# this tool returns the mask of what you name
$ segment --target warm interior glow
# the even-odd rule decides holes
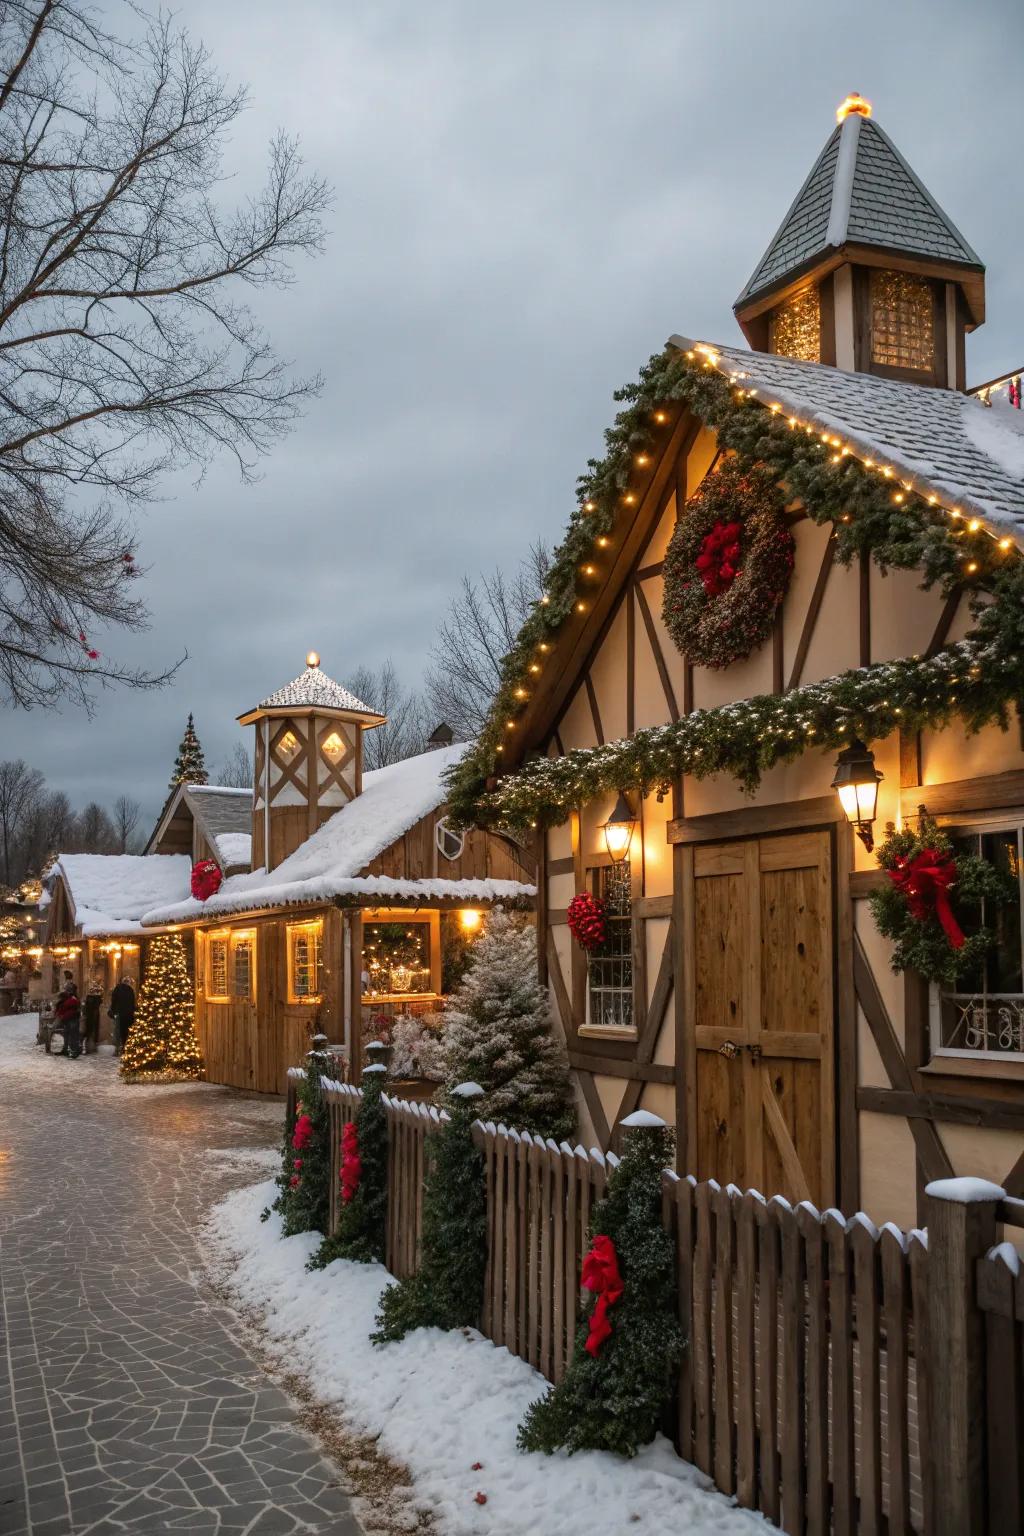
[[[336,731],[332,731],[324,741],[322,749],[325,755],[332,758],[340,756],[344,751],[344,743],[342,739]]]
[[[293,732],[289,730],[282,737],[279,744],[280,750],[287,755],[293,754],[297,749],[299,744],[297,739]]]
[[[459,914],[459,921],[462,928],[468,933],[476,932],[480,927],[482,919],[482,913],[474,909],[460,909]]]
[[[836,121],[841,124],[850,115],[858,115],[869,118],[872,114],[872,104],[857,93],[852,91],[836,109]]]
[[[878,783],[874,779],[869,782],[854,784],[845,784],[838,787],[837,792],[846,815],[851,823],[869,823],[875,820],[878,788]]]
[[[633,828],[630,822],[609,822],[604,829],[606,845],[609,853],[613,858],[624,856],[629,846]]]

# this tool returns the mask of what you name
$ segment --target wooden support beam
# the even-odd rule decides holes
[[[679,713],[672,684],[648,602],[642,587],[637,586],[635,590],[637,602],[644,623],[665,697],[670,717],[673,722],[678,721]]]
[[[833,566],[836,546],[836,535],[833,527],[827,540],[815,584],[802,627],[787,688],[792,689],[800,684],[808,651],[821,609],[830,572]]]

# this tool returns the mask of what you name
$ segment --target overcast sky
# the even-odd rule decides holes
[[[672,332],[737,343],[733,302],[832,128],[836,104],[853,88],[872,99],[876,117],[987,265],[988,324],[967,342],[969,383],[1024,362],[1024,217],[1018,144],[1024,9],[1019,0],[763,4],[761,0],[520,0],[512,7],[475,0],[350,3],[346,0],[177,0],[177,14],[253,99],[227,154],[244,181],[254,175],[275,127],[300,135],[307,161],[337,189],[326,255],[300,267],[291,290],[256,294],[257,312],[298,372],[322,371],[326,390],[250,487],[224,461],[197,488],[183,475],[139,521],[139,549],[153,629],[141,637],[109,637],[106,652],[158,669],[189,651],[174,684],[160,694],[104,693],[91,720],[81,711],[0,713],[0,757],[23,755],[78,804],[131,792],[155,815],[190,709],[213,768],[242,736],[234,717],[298,673],[312,645],[335,678],[391,655],[408,683],[417,682],[433,629],[462,573],[515,564],[534,539],[556,540],[573,505],[574,481],[615,413],[611,395]]]

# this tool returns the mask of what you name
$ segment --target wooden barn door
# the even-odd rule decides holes
[[[686,903],[692,979],[688,994],[692,1027],[694,1090],[688,1097],[693,1124],[688,1141],[697,1176],[827,1205],[834,1199],[834,1134],[831,857],[828,832],[813,832],[695,847],[688,860]]]

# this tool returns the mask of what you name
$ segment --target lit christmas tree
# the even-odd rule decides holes
[[[183,1080],[202,1078],[204,1069],[194,1022],[193,988],[187,969],[184,945],[179,934],[156,935],[149,943],[137,1010],[121,1058],[121,1075],[126,1081]]]
[[[478,1117],[560,1140],[575,1134],[576,1118],[565,1048],[554,1032],[547,993],[538,979],[535,927],[496,908],[489,916],[485,933],[474,943],[470,966],[445,1012],[445,1059],[449,1095],[458,1084],[470,1081],[480,1084],[485,1094],[476,1107]]]
[[[188,718],[186,729],[180,745],[170,781],[170,788],[174,788],[183,783],[192,784],[207,784],[208,780],[203,751],[194,726],[193,716],[190,711]]]

